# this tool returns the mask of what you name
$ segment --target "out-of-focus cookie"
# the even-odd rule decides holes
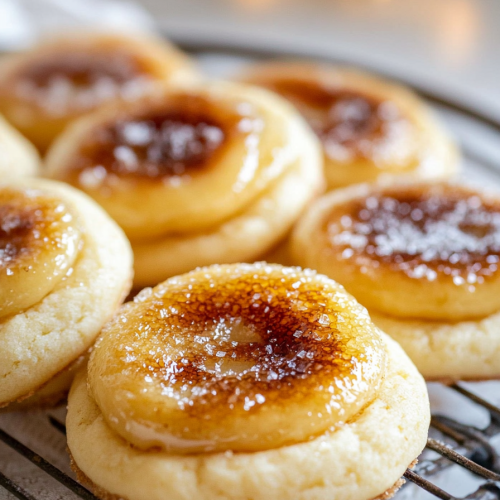
[[[322,142],[326,178],[330,189],[357,183],[404,177],[419,180],[448,178],[457,172],[459,151],[423,101],[407,88],[367,73],[348,68],[316,63],[284,61],[273,61],[252,66],[241,76],[241,80],[268,88],[290,100],[307,120]]]
[[[164,40],[141,35],[89,33],[63,35],[47,41],[26,52],[3,56],[0,60],[0,112],[42,152],[46,150],[55,137],[60,134],[70,121],[111,101],[119,99],[129,100],[137,98],[158,82],[191,80],[197,77],[189,58]]]
[[[40,166],[40,159],[37,151],[35,147],[15,129],[0,115],[0,181],[11,178],[35,176],[39,174]]]

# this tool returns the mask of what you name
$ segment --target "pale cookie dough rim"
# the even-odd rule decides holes
[[[88,362],[88,358],[93,349],[93,345],[79,354],[78,358],[72,361],[58,372],[51,378],[27,394],[22,396],[18,399],[7,403],[0,403],[0,412],[5,411],[15,411],[29,409],[33,409],[42,410],[54,408],[63,404],[66,400],[74,377],[80,367]],[[57,383],[60,377],[64,377],[74,369],[74,373],[69,377],[71,378],[66,388],[49,393],[39,398],[38,392],[47,388],[53,383]],[[107,323],[113,316],[115,312],[128,296],[132,285],[132,278],[130,278],[124,287],[121,298],[117,302],[113,311],[103,324]],[[31,400],[32,395],[36,397],[32,402]]]
[[[93,345],[80,354],[77,359],[72,361],[53,376],[53,377],[31,391],[15,400],[5,403],[0,403],[0,413],[4,412],[30,410],[44,410],[54,408],[60,406],[65,403],[73,380],[78,370],[83,364],[88,362],[88,357],[93,349]],[[49,390],[49,392],[39,397],[39,392],[49,388],[54,382],[57,384],[60,378],[67,376],[73,369],[75,373],[69,374],[70,379],[64,388],[53,391]],[[131,277],[125,286],[121,297],[117,302],[114,309],[117,310],[127,297],[132,285],[132,279]],[[105,322],[105,323],[114,315],[113,311]]]
[[[87,487],[101,500],[130,500],[126,497],[113,494],[95,484],[77,465],[68,447],[67,450],[70,461],[70,466],[77,478],[78,482]],[[406,482],[402,477],[396,481],[392,487],[388,488],[385,492],[378,496],[369,500],[388,500],[392,498]],[[415,459],[408,465],[407,469],[413,469],[419,460]]]
[[[5,342],[4,353],[12,352],[13,340],[16,327],[22,329],[35,324],[34,331],[30,329],[22,344],[16,342],[15,346],[25,350],[12,366],[10,371],[1,378],[5,381],[17,372],[18,381],[15,388],[10,387],[6,394],[11,393],[10,397],[4,395],[0,407],[4,407],[14,402],[22,401],[50,382],[66,369],[89,349],[105,321],[111,317],[127,293],[132,280],[132,256],[128,242],[120,229],[99,206],[84,194],[71,187],[58,182],[38,179],[24,179],[10,182],[7,185],[16,187],[38,189],[59,197],[66,202],[79,217],[84,230],[83,237],[84,245],[73,267],[73,273],[67,279],[60,282],[41,301],[16,315],[12,315],[0,322],[0,342]],[[57,335],[59,340],[62,335],[67,343],[63,350],[71,357],[63,364],[59,349],[49,348],[46,352],[46,345],[42,343],[33,348],[33,344],[40,341],[34,332],[40,330],[42,338],[47,336],[43,330],[43,323],[48,320],[57,323]],[[74,314],[80,311],[80,320],[72,316],[65,318],[71,322],[64,327],[60,320],[55,320],[55,313],[60,311],[60,307],[53,308],[56,296],[72,294],[76,296],[66,297],[75,308]],[[28,352],[30,359],[34,353],[38,359],[37,366],[41,363],[45,374],[34,377],[18,372],[18,366],[22,366]],[[101,301],[90,312],[85,310],[88,294],[85,301],[77,291],[84,288],[93,296],[92,288],[97,286],[106,287],[106,295],[100,294]],[[54,363],[49,363],[46,358],[51,355]],[[101,242],[103,235],[106,235],[106,243]],[[74,343],[81,347],[73,350]],[[99,225],[98,230],[94,228],[95,223]],[[86,282],[86,287],[82,287],[82,282]],[[49,335],[56,330],[50,329]],[[32,382],[35,377],[39,382]],[[68,330],[71,335],[66,337]],[[30,360],[30,366],[34,366]]]
[[[67,375],[72,370],[76,370],[72,377],[70,374],[71,382],[80,367],[86,362],[85,359],[92,349],[88,349],[87,352],[82,353],[78,358],[70,363],[56,374],[52,378],[29,393],[20,397],[19,399],[9,402],[0,404],[0,412],[21,411],[25,409],[32,409],[41,410],[54,408],[60,405],[66,400],[70,387],[54,391],[49,391],[47,395],[40,396],[38,392],[50,387],[53,382],[57,383],[59,379]],[[36,396],[31,401],[32,396]]]
[[[496,380],[500,379],[500,311],[480,319],[455,322],[431,321],[393,317],[370,309],[372,321],[400,344],[425,379],[429,381],[441,382],[449,385],[459,380],[474,381]],[[404,334],[400,331],[404,326]]]
[[[348,466],[337,479],[338,484],[316,491],[314,498],[330,498],[332,494],[341,494],[338,499],[358,500],[364,498],[386,498],[397,488],[398,482],[406,469],[415,459],[425,446],[430,415],[426,386],[422,378],[397,343],[384,335],[389,353],[391,372],[381,390],[386,397],[376,399],[359,414],[357,418],[329,436],[338,443],[333,446],[342,446],[342,439],[353,440],[356,451],[355,473]],[[156,457],[147,457],[148,452],[136,450],[110,430],[96,406],[88,396],[85,374],[81,371],[71,390],[69,398],[67,426],[68,432],[68,446],[73,459],[80,454],[72,443],[92,443],[100,448],[89,454],[88,449],[84,451],[86,463],[104,475],[101,462],[106,462],[106,455],[114,454],[113,464],[108,463],[106,468],[115,470],[124,466],[133,467],[140,476],[138,465],[144,474],[144,461],[149,470],[149,463],[156,465]],[[265,452],[236,454],[232,457],[241,457],[231,471],[235,470],[236,476],[228,479],[227,488],[246,477],[241,471],[251,468],[260,475],[259,465],[270,463],[274,466],[279,461],[279,471],[266,469],[265,475],[278,474],[272,478],[278,478],[283,485],[282,471],[287,469],[286,461],[296,462],[296,467],[300,467],[304,453],[318,453],[322,446],[328,447],[328,436],[321,436],[315,440]],[[164,454],[157,454],[164,460],[160,468],[155,467],[152,476],[157,478],[160,470],[166,470],[176,465],[173,475],[181,472],[193,472],[197,480],[195,488],[199,491],[176,491],[175,499],[183,498],[183,494],[200,493],[200,487],[212,488],[211,483],[200,484],[200,477],[206,480],[207,467],[211,481],[215,468],[224,467],[224,454],[183,458]],[[358,463],[358,455],[369,450],[358,450],[358,444],[367,443],[370,451],[375,452],[376,456],[371,458],[371,465],[377,467],[381,465],[380,455],[386,458],[383,470],[369,470],[370,480],[382,483],[374,486],[366,485],[362,492],[352,490],[352,475],[361,476],[367,469]],[[398,446],[397,464],[393,463],[394,450],[389,450],[378,441],[385,438],[391,443],[395,432],[406,446]],[[370,420],[379,415],[375,424],[379,429],[381,416],[385,416],[390,435],[373,432]],[[120,493],[110,493],[104,484],[97,487],[106,493],[105,500],[124,498]],[[251,494],[254,500],[267,498],[260,486],[253,493],[245,492],[238,495]],[[224,491],[220,488],[204,498],[225,498]],[[290,499],[287,492],[274,488],[273,493],[280,493],[279,499]],[[386,473],[390,466],[392,476],[385,481],[382,477],[382,472]],[[312,490],[310,485],[302,483],[303,492],[311,494]],[[85,407],[74,409],[74,397]],[[87,477],[88,471],[83,470],[81,464],[76,466]],[[136,483],[135,491],[143,491],[141,484]],[[130,477],[126,469],[122,469],[120,475]],[[329,468],[325,476],[332,477]],[[164,482],[170,479],[162,474]],[[386,492],[380,495],[374,489]],[[413,442],[409,443],[407,437],[411,437]],[[191,475],[182,478],[185,482]],[[298,489],[302,485],[291,485]],[[120,478],[114,478],[115,485]],[[163,491],[159,482],[158,489]],[[118,460],[115,455],[122,455]],[[108,448],[103,452],[102,446]],[[183,463],[176,464],[177,459]],[[313,498],[309,496],[299,498]]]
[[[142,244],[132,243],[135,259],[135,287],[152,285],[170,277],[190,271],[201,266],[253,261],[264,254],[286,236],[297,219],[315,197],[321,194],[325,186],[323,174],[321,155],[317,138],[303,120],[295,118],[290,125],[292,129],[291,140],[301,141],[300,151],[296,160],[286,167],[285,172],[251,204],[232,218],[218,225],[211,231],[176,237],[166,237],[155,242],[149,242]],[[255,234],[257,229],[261,233],[257,244]],[[294,195],[291,203],[290,192]],[[212,250],[215,242],[216,252]]]
[[[40,173],[41,161],[39,154],[34,145],[16,129],[0,114],[0,150],[6,150],[6,160],[0,161],[0,178],[3,180],[34,176]]]

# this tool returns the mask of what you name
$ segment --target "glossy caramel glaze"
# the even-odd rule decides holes
[[[363,158],[372,159],[376,146],[397,133],[398,128],[406,126],[406,122],[395,103],[377,98],[353,89],[330,87],[325,86],[320,83],[296,79],[283,79],[265,83],[267,87],[293,102],[309,123],[323,143],[326,155],[335,160]]]
[[[241,117],[228,115],[224,116],[206,99],[198,96],[181,94],[172,102],[168,102],[159,107],[124,117],[102,125],[81,145],[72,165],[66,171],[72,183],[85,186],[97,179],[99,183],[105,182],[107,176],[112,175],[132,179],[151,180],[195,175],[216,164],[219,154],[223,154],[225,144],[229,137],[236,135],[237,122]]]
[[[28,189],[24,190],[0,186],[0,299],[0,316],[12,314],[32,305],[42,298],[67,274],[77,255],[82,242],[78,224],[68,207],[59,200],[36,190]]]
[[[500,259],[500,202],[483,200],[479,193],[455,186],[442,185],[428,188],[406,186],[386,189],[361,199],[355,199],[330,213],[325,221],[324,230],[331,245],[344,259],[357,262],[360,267],[372,267],[387,266],[412,278],[429,280],[446,279],[458,286],[473,288],[498,273],[498,263]]]
[[[90,382],[94,395],[108,422],[121,434],[139,447],[160,446],[179,452],[230,449],[259,450],[308,439],[352,417],[375,396],[384,371],[385,347],[364,310],[333,281],[299,269],[258,264],[252,265],[217,266],[172,279],[152,290],[146,290],[105,331],[90,364]]]

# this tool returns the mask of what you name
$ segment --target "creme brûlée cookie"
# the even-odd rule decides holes
[[[66,34],[46,41],[25,52],[3,56],[0,60],[0,111],[6,119],[36,145],[41,152],[45,152],[52,141],[73,120],[105,104],[118,99],[135,99],[159,82],[187,81],[197,78],[194,68],[188,57],[164,40],[142,35],[109,34],[92,33]]]
[[[292,239],[291,250],[295,262],[318,270],[337,280],[367,308],[376,324],[400,343],[424,376],[430,379],[468,379],[495,378],[500,376],[500,275],[498,269],[500,258],[500,197],[458,185],[442,183],[434,185],[429,184],[380,186],[357,186],[329,194],[314,204],[297,226]]]
[[[261,263],[212,266],[170,279],[152,289],[145,289],[104,327],[86,369],[79,373],[70,393],[67,422],[68,446],[79,478],[92,486],[99,498],[137,500],[223,499],[284,500],[367,500],[390,497],[400,483],[399,478],[425,446],[429,421],[429,406],[424,381],[400,347],[373,325],[366,311],[334,281],[310,271]]]
[[[37,179],[22,179],[0,184],[0,408],[33,396],[26,401],[45,406],[60,402],[69,388],[73,368],[88,351],[105,322],[112,316],[130,289],[132,278],[132,258],[129,245],[123,233],[101,208],[85,195],[70,187],[56,182]]]
[[[319,146],[314,135],[305,122],[285,100],[265,90],[244,85],[224,82],[210,82],[202,84],[162,87],[138,100],[114,105],[83,118],[67,129],[48,152],[46,163],[47,175],[80,188],[102,205],[124,230],[131,241],[135,258],[135,286],[154,285],[174,275],[189,271],[201,265],[256,260],[285,236],[311,199],[321,192],[324,184]]]
[[[352,184],[405,177],[417,180],[432,179],[445,179],[456,173],[458,165],[458,152],[456,147],[423,101],[409,89],[365,72],[343,67],[304,61],[271,61],[249,67],[241,77],[242,81],[262,86],[279,94],[291,101],[306,119],[316,133],[322,145],[325,173],[329,189],[337,188]]]

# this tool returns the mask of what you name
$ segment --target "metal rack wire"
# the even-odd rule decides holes
[[[414,470],[406,470],[404,477],[435,496],[443,500],[458,500],[456,497],[444,491],[427,479],[454,463],[485,479],[485,481],[476,491],[464,498],[468,500],[500,500],[500,486],[496,483],[500,482],[500,457],[491,445],[489,441],[492,437],[500,434],[500,408],[481,398],[458,384],[451,384],[450,388],[487,410],[490,416],[490,424],[484,429],[480,430],[471,426],[467,426],[447,417],[439,416],[432,416],[430,435],[435,435],[441,439],[429,437],[426,448],[439,454],[439,458],[433,460],[425,459],[419,462]]]
[[[489,441],[493,437],[500,434],[500,408],[479,397],[459,384],[454,384],[449,387],[471,401],[487,410],[490,416],[490,423],[484,430],[462,424],[449,418],[441,416],[433,416],[431,426],[430,436],[427,443],[427,449],[437,453],[438,457],[433,459],[423,458],[413,470],[408,469],[403,477],[441,500],[500,500],[500,455],[496,453]],[[21,455],[83,500],[97,500],[96,496],[68,475],[5,431],[0,429],[0,440],[17,453]],[[432,482],[432,476],[450,467],[454,463],[485,479],[474,493],[460,499],[442,490]],[[35,496],[0,471],[0,486],[20,500],[38,500]],[[65,435],[65,427],[63,423],[48,414],[49,423],[59,432]]]

